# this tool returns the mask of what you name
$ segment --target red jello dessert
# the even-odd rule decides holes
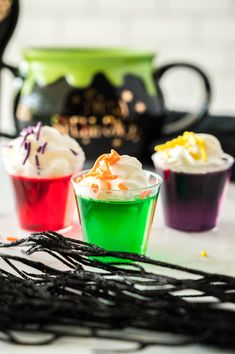
[[[74,203],[74,197],[71,183],[70,182],[71,176],[72,175],[54,178],[35,178],[16,176],[11,176],[14,188],[16,201],[16,208],[19,219],[20,226],[24,229],[37,231],[48,230],[60,230],[69,226],[73,223]]]
[[[29,127],[21,132],[21,136],[7,144],[3,150],[3,159],[12,181],[14,187],[16,207],[20,226],[24,229],[35,231],[51,230],[56,231],[61,230],[73,224],[75,205],[71,181],[72,174],[81,170],[84,162],[84,153],[76,141],[67,135],[63,135],[53,128],[47,126],[41,127],[40,123],[35,127]]]

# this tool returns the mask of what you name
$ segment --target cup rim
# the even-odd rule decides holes
[[[232,166],[234,162],[234,157],[232,155],[225,153],[224,152],[223,157],[224,161],[226,158],[227,160],[228,167]]]
[[[158,153],[156,152],[154,152],[151,157],[154,164],[155,168],[159,168],[162,170],[166,169],[166,168],[174,172],[188,174],[201,174],[201,173],[205,174],[217,172],[221,171],[225,171],[232,167],[232,166],[234,163],[235,159],[232,155],[225,153],[223,153],[222,158],[223,161],[224,159],[224,163],[225,164],[216,166],[215,168],[207,171],[204,171],[200,172],[200,168],[198,165],[198,171],[196,170],[192,172],[193,171],[187,171],[189,172],[182,170],[176,170],[169,165],[161,165],[156,163],[154,159],[154,155]]]
[[[158,174],[152,171],[143,169],[144,173],[146,173],[150,176],[151,175],[157,179],[159,181],[146,187],[141,188],[129,189],[125,191],[117,189],[112,189],[111,192],[123,194],[123,193],[140,192],[148,190],[152,188],[159,188],[163,182],[163,181],[162,177]],[[73,174],[71,178],[72,183],[74,187],[79,186],[79,185],[76,181],[75,183],[75,178],[76,178],[90,171],[90,169],[86,169],[78,173]],[[80,188],[85,189],[93,189],[89,186],[80,186]],[[107,189],[99,188],[99,191],[108,193],[107,192]]]
[[[17,174],[10,172],[7,171],[9,176],[13,178],[18,178],[26,180],[31,180],[33,179],[39,182],[41,181],[48,180],[54,180],[70,178],[74,174],[72,173],[64,175],[57,175],[59,176],[51,175],[42,175],[44,176],[38,175],[27,175]]]

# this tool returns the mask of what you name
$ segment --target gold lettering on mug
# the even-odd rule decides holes
[[[135,107],[136,112],[140,113],[144,113],[146,110],[146,106],[144,102],[140,101],[138,102],[136,102]]]
[[[121,147],[123,140],[130,141],[136,143],[140,141],[140,134],[138,126],[134,123],[127,124],[127,121],[115,117],[111,115],[105,115],[101,120],[101,125],[98,119],[94,116],[85,117],[83,116],[73,116],[69,117],[57,115],[53,115],[51,119],[51,125],[56,128],[62,133],[66,133],[77,139],[81,139],[81,142],[86,145],[91,143],[92,139],[98,139],[103,137],[108,138],[112,138],[112,145],[115,147]]]
[[[94,125],[92,124],[96,124],[97,120],[98,119],[94,116],[92,116],[88,118],[89,124]]]
[[[122,144],[122,140],[120,138],[116,138],[112,140],[112,146],[116,148],[120,147]]]
[[[90,138],[84,138],[83,137],[82,142],[84,145],[88,145],[90,142]]]
[[[121,95],[123,101],[127,102],[131,102],[133,99],[133,93],[129,90],[124,90]]]
[[[0,3],[0,21],[3,21],[7,16],[9,12],[12,5],[12,0],[1,0]]]
[[[122,117],[127,117],[129,115],[129,111],[127,103],[124,101],[120,100],[119,103],[120,110]]]
[[[109,125],[114,123],[115,119],[114,117],[110,115],[107,115],[103,117],[102,122],[104,125]]]

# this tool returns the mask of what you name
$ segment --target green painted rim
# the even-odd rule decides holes
[[[63,76],[71,86],[85,88],[90,84],[97,73],[103,73],[113,86],[119,87],[123,84],[125,76],[129,74],[141,78],[149,95],[156,95],[156,88],[153,79],[153,60],[155,53],[148,51],[135,49],[121,48],[29,48],[24,50],[24,65],[22,67],[22,76],[24,76],[24,71],[26,68],[26,78],[22,90],[22,94],[25,95],[31,92],[36,81],[41,86],[51,84]]]
[[[104,60],[107,59],[118,60],[123,59],[127,60],[146,59],[152,60],[155,55],[154,52],[136,49],[122,48],[75,48],[71,47],[65,48],[56,48],[39,47],[35,48],[31,47],[24,50],[23,55],[24,59],[28,61],[43,60],[63,60],[65,59],[69,60],[82,59],[86,60],[93,59],[100,59]]]

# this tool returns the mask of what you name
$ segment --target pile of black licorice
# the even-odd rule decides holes
[[[197,343],[234,350],[235,346],[235,278],[223,275],[211,274],[157,261],[146,257],[128,253],[109,252],[90,244],[73,239],[66,238],[55,232],[34,233],[27,238],[8,244],[0,244],[0,339],[19,344],[47,344],[65,336],[70,337],[112,339],[135,344],[135,350],[140,350],[149,346],[158,345],[176,346]],[[101,261],[108,257],[116,257],[121,263],[106,263]],[[30,342],[23,338],[18,333],[30,333]],[[38,333],[45,336],[32,342],[32,335]],[[19,248],[23,251],[20,256],[13,251]],[[6,252],[6,248],[10,248],[11,252]],[[171,276],[173,270],[175,277]]]

